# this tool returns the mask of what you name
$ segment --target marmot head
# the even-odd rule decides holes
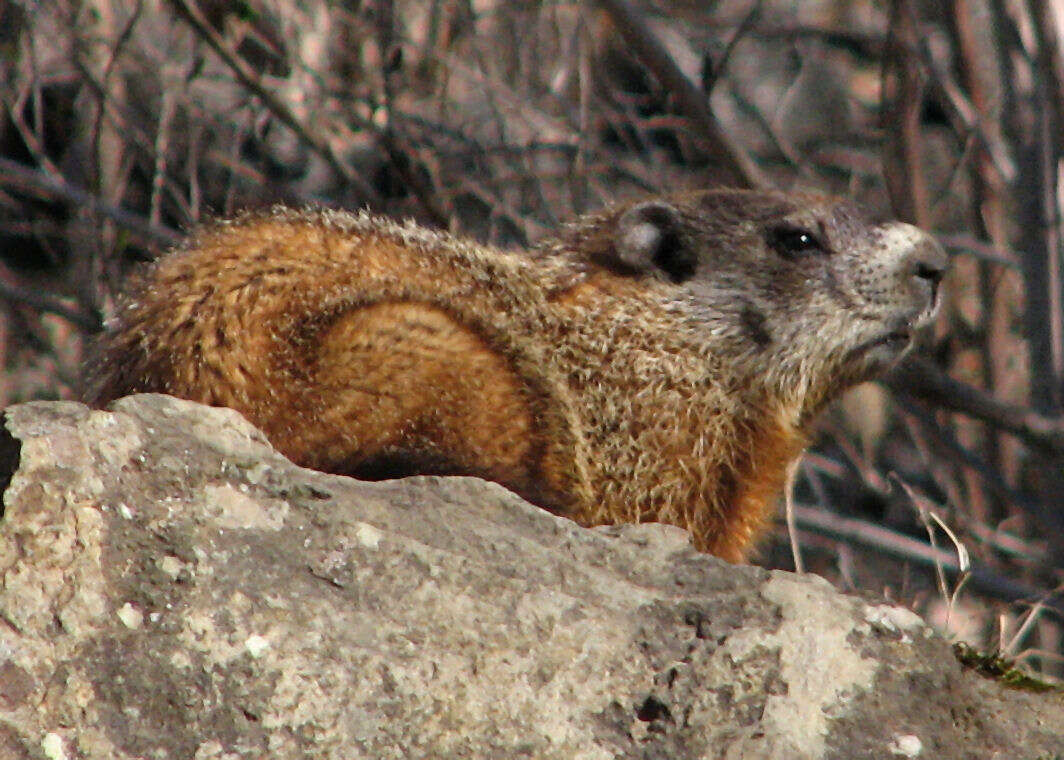
[[[574,228],[568,241],[599,265],[619,275],[652,279],[660,283],[670,310],[678,311],[687,325],[704,336],[708,351],[725,353],[743,380],[767,383],[773,393],[794,402],[805,413],[811,412],[847,387],[881,373],[910,348],[915,331],[931,319],[940,299],[940,283],[948,264],[946,254],[932,237],[907,223],[876,221],[849,201],[809,194],[792,195],[757,191],[717,190],[629,204]]]

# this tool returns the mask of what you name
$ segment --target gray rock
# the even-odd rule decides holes
[[[107,413],[71,403],[32,403],[10,408],[0,452],[0,474],[14,472],[3,498],[7,513],[0,524],[0,758],[582,758],[1038,758],[1064,753],[1062,698],[1014,692],[959,668],[946,643],[906,610],[841,595],[817,578],[728,565],[690,550],[684,532],[655,524],[588,531],[527,504],[499,487],[469,478],[417,478],[374,485],[300,469],[280,457],[240,415],[156,395],[122,399]]]

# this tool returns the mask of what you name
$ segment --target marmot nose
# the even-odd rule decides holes
[[[932,302],[937,298],[938,288],[949,267],[949,259],[941,245],[932,237],[925,233],[921,232],[918,239],[914,242],[907,260],[908,272],[911,276],[928,284]]]

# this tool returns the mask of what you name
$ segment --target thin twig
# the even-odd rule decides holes
[[[739,42],[747,36],[755,23],[759,20],[762,10],[763,0],[756,0],[730,39],[720,59],[716,62],[708,76],[704,77],[702,88],[707,97],[711,94],[721,75],[725,72]]]
[[[795,504],[794,492],[801,459],[797,459],[788,466],[787,470],[785,490],[785,515],[795,572],[801,574],[805,572],[803,563],[794,510]]]
[[[928,195],[922,167],[920,128],[920,107],[922,100],[922,88],[915,64],[906,50],[913,45],[918,33],[909,0],[892,0],[886,53],[883,60],[882,79],[884,132],[889,138],[885,141],[884,173],[893,206],[900,218],[927,228]]]
[[[824,510],[808,506],[795,505],[796,520],[800,528],[839,540],[861,544],[901,559],[932,568],[937,563],[948,573],[955,575],[961,571],[954,552],[946,550],[936,550],[923,542],[862,520],[850,518]],[[1042,599],[1047,609],[1051,609],[1058,614],[1064,616],[1064,599],[1045,599],[1045,592],[1020,583],[975,563],[971,568],[971,582],[974,587],[997,598],[1012,602],[1016,601]]]
[[[19,284],[14,273],[0,262],[0,299],[7,301],[26,304],[37,311],[53,313],[65,319],[88,333],[98,332],[103,326],[98,316],[68,305],[54,296],[44,292],[32,290]]]
[[[877,31],[866,32],[847,29],[798,24],[790,25],[782,25],[767,23],[758,23],[751,32],[751,36],[775,42],[781,40],[792,42],[804,39],[815,40],[834,47],[847,50],[871,61],[878,61],[882,58],[885,45],[885,36]]]
[[[954,234],[952,235],[938,235],[937,239],[953,253],[965,252],[982,261],[1013,270],[1019,270],[1020,266],[1016,252],[980,240],[973,235],[963,234]]]
[[[1037,600],[1026,613],[1024,620],[1008,642],[1001,647],[1002,654],[1015,656],[1020,644],[1038,619],[1039,619],[1044,608],[1044,604],[1042,600]]]
[[[152,224],[141,216],[103,201],[98,197],[66,181],[62,176],[35,170],[4,157],[0,157],[0,184],[22,192],[64,201],[101,217],[107,218],[141,238],[144,243],[153,247],[169,247],[177,244],[182,237],[179,233],[165,226]]]
[[[620,33],[632,48],[639,59],[674,97],[681,111],[692,121],[701,137],[700,144],[710,157],[717,162],[725,174],[727,182],[743,187],[764,187],[769,185],[768,179],[742,148],[727,134],[709,107],[706,94],[700,90],[685,76],[666,49],[650,30],[643,19],[627,0],[598,0]]]
[[[1064,276],[1064,244],[1060,211],[1059,168],[1064,146],[1060,131],[1064,126],[1064,62],[1061,58],[1053,10],[1049,2],[1028,0],[1027,7],[1037,46],[1030,103],[1035,117],[1034,143],[1029,168],[1039,174],[1037,186],[1041,197],[1024,199],[1041,205],[1042,228],[1026,232],[1037,237],[1038,250],[1030,252],[1031,265],[1027,283],[1031,301],[1029,307],[1029,337],[1035,349],[1031,353],[1033,402],[1038,410],[1057,412],[1064,410]]]
[[[155,153],[154,140],[147,135],[137,116],[132,113],[127,103],[115,99],[111,95],[96,78],[94,74],[78,56],[71,61],[89,92],[96,98],[99,111],[114,130],[125,138],[127,148],[137,148],[153,166],[157,159]],[[178,209],[190,217],[189,210],[176,183],[172,178],[164,177],[169,197]],[[41,164],[47,169],[47,164]]]
[[[242,85],[255,94],[276,117],[296,134],[298,138],[323,158],[337,175],[357,190],[366,201],[375,203],[380,201],[378,194],[365,180],[355,173],[341,161],[327,140],[301,121],[284,102],[262,83],[261,79],[248,63],[216,32],[198,8],[186,0],[169,0],[175,9],[233,72]]]
[[[984,486],[998,499],[1016,506],[1032,516],[1038,514],[1038,507],[1032,500],[1009,486],[1001,472],[965,448],[950,429],[938,424],[932,411],[927,405],[910,398],[897,398],[913,440],[918,434],[916,427],[923,431],[929,439],[928,451],[917,445],[926,466],[941,490],[948,493],[952,491],[948,484],[939,481],[934,472],[934,465],[945,462],[958,464],[979,476]],[[1044,552],[1036,552],[1024,542],[1015,540],[1003,541],[995,529],[975,520],[970,526],[971,532],[999,551],[1030,560],[1039,560]],[[950,498],[953,503],[961,503],[959,498],[951,493]]]
[[[1046,93],[1054,115],[1054,122],[1058,130],[1064,126],[1064,60],[1061,50],[1054,4],[1048,0],[1026,0],[1038,48],[1037,52],[1040,76],[1047,80]],[[1055,137],[1058,150],[1062,139],[1058,131]],[[1060,13],[1060,8],[1057,4],[1056,13]]]

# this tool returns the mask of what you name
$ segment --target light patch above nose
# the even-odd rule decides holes
[[[881,232],[880,244],[884,248],[901,254],[922,245],[926,245],[930,243],[937,245],[929,235],[921,229],[913,225],[902,222],[892,222],[879,228]]]

